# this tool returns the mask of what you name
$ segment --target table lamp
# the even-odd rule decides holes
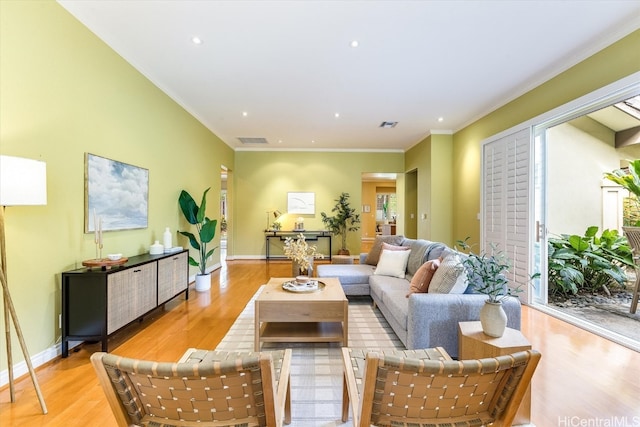
[[[4,220],[4,210],[6,206],[45,205],[47,201],[46,192],[46,163],[29,159],[0,155],[0,280],[3,290],[5,331],[6,335],[7,359],[11,402],[15,402],[15,397],[10,330],[10,321],[12,321],[33,383],[43,412],[47,414],[47,409],[42,395],[37,380],[13,303],[7,281],[6,242]]]

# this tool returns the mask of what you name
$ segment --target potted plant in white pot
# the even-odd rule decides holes
[[[360,221],[359,214],[355,213],[355,209],[351,208],[348,201],[349,197],[348,193],[343,192],[336,201],[336,204],[331,212],[335,212],[336,214],[332,216],[328,216],[325,212],[321,212],[322,221],[325,225],[327,230],[333,234],[341,236],[341,246],[338,252],[339,255],[349,255],[350,253],[346,246],[347,233],[350,231],[358,231]]]
[[[480,312],[480,319],[484,334],[494,337],[501,337],[506,329],[507,317],[502,306],[503,300],[521,291],[519,286],[515,288],[509,288],[506,274],[510,267],[509,259],[492,245],[490,254],[483,251],[477,254],[470,251],[466,254],[460,254],[462,263],[466,269],[467,277],[467,283],[473,287],[476,293],[486,294],[488,298]],[[458,241],[457,245],[466,250],[471,248],[465,241]]]
[[[210,188],[207,188],[204,192],[202,198],[201,204],[199,207],[190,194],[184,190],[181,191],[179,198],[179,203],[181,210],[189,224],[195,225],[197,230],[197,236],[187,231],[179,231],[180,234],[188,238],[191,246],[198,251],[198,261],[189,255],[189,264],[193,266],[199,267],[199,272],[196,276],[195,287],[196,291],[203,292],[209,290],[211,286],[211,275],[206,270],[206,264],[207,260],[214,252],[217,247],[207,250],[207,245],[214,239],[217,225],[217,220],[212,220],[207,217],[205,213],[206,207],[206,196]]]

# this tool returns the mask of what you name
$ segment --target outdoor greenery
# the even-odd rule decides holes
[[[195,225],[197,230],[197,236],[187,231],[179,231],[179,233],[187,237],[192,247],[198,251],[199,255],[199,262],[189,255],[189,265],[199,267],[201,275],[206,274],[206,261],[214,252],[216,248],[207,251],[207,244],[211,242],[215,236],[217,224],[217,220],[211,220],[205,215],[206,205],[206,196],[210,188],[207,188],[203,194],[200,208],[190,194],[182,189],[179,198],[179,203],[181,210],[189,224]]]
[[[640,219],[639,215],[640,207],[640,159],[631,161],[630,160],[628,169],[618,169],[604,174],[605,178],[618,184],[630,192],[630,197],[625,202],[624,209],[623,222],[625,226],[640,226]]]
[[[627,279],[624,267],[634,267],[631,249],[626,238],[620,235],[617,230],[604,230],[600,236],[597,235],[598,226],[591,226],[586,231],[584,236],[563,234],[558,237],[548,239],[548,270],[549,292],[553,294],[567,295],[576,294],[581,291],[594,292],[603,290],[608,291],[609,286],[623,286]]]
[[[508,287],[508,279],[506,275],[510,267],[510,261],[502,251],[498,250],[495,245],[491,245],[491,253],[482,250],[479,254],[470,251],[471,246],[467,242],[468,238],[463,241],[458,240],[455,245],[465,250],[469,250],[468,254],[461,254],[462,263],[466,270],[467,276],[467,283],[473,286],[476,292],[484,294],[488,296],[488,302],[497,303],[517,293],[521,292],[520,286],[514,287]]]
[[[336,201],[336,204],[330,212],[335,212],[335,216],[328,216],[325,212],[321,212],[322,221],[325,225],[328,231],[335,235],[341,236],[341,246],[340,250],[348,253],[346,246],[347,233],[350,231],[357,231],[359,228],[360,218],[355,209],[350,207],[348,199],[350,197],[348,193],[343,192]]]

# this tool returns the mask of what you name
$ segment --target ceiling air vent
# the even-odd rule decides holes
[[[266,138],[243,137],[238,137],[238,138],[242,144],[269,144]]]
[[[394,128],[397,124],[399,122],[384,121],[378,126],[381,128]]]

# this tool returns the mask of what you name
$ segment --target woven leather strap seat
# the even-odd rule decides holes
[[[367,354],[364,372],[357,374],[349,370],[359,369],[349,349],[344,348],[343,353],[347,393],[353,411],[354,427],[383,426],[403,427],[472,426],[510,426],[540,358],[540,353],[530,350],[493,358],[459,361],[425,358],[399,357],[393,354],[380,354],[372,351]],[[357,377],[362,377],[362,383],[358,384]]]
[[[119,426],[137,425],[154,427],[171,426],[281,426],[283,422],[290,423],[290,372],[291,350],[255,353],[210,352],[202,350],[193,352],[189,362],[173,363],[137,360],[99,352],[92,355],[91,359]]]

